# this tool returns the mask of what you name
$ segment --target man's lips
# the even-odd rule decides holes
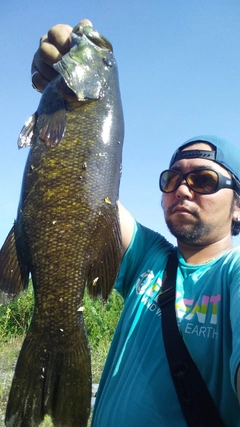
[[[185,213],[192,214],[192,213],[189,209],[178,206],[172,209],[172,213]]]
[[[177,204],[175,205],[173,205],[169,210],[168,208],[168,212],[170,212],[170,214],[175,214],[173,213],[181,214],[185,214],[196,215],[196,213],[193,209],[188,207],[188,206]]]

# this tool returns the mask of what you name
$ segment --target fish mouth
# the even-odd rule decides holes
[[[95,100],[103,98],[103,93],[108,86],[109,75],[116,64],[112,51],[112,45],[100,34],[90,26],[76,26],[72,33],[72,43],[70,51],[63,56],[62,59],[53,65],[54,69],[62,76],[66,84],[74,93],[79,101]]]
[[[97,47],[104,50],[109,50],[107,51],[113,52],[113,48],[111,42],[102,35],[91,26],[89,25],[84,25],[78,24],[78,25],[74,27],[72,31],[73,41],[73,45],[80,42],[75,38],[75,34],[79,37],[83,37],[84,34],[88,39],[91,42]]]

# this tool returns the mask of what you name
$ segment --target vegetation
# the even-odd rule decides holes
[[[28,291],[20,298],[5,306],[0,306],[0,427],[4,426],[3,422],[6,405],[12,377],[16,361],[26,332],[30,324],[33,308],[33,290],[30,283]],[[93,301],[85,293],[84,302],[84,317],[91,349],[92,363],[93,383],[98,383],[101,375],[102,370],[115,329],[123,306],[123,302],[120,296],[113,290],[108,302],[104,307],[101,300]],[[52,426],[50,420],[46,419],[40,427],[48,427]]]

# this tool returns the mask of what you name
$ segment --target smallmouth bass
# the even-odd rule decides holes
[[[83,318],[83,296],[86,285],[92,298],[100,296],[107,301],[117,274],[121,257],[121,237],[117,206],[121,168],[124,125],[116,62],[112,52],[112,45],[92,27],[76,26],[72,34],[73,43],[70,51],[54,66],[60,74],[45,88],[37,111],[26,124],[20,134],[18,147],[31,146],[24,173],[20,201],[16,220],[0,251],[0,302],[5,304],[27,287],[30,273],[32,278],[35,302],[32,320],[18,359],[7,406],[5,422],[7,427],[38,427],[47,413],[51,417],[55,427],[85,427],[90,413],[91,387],[91,365],[89,348]]]

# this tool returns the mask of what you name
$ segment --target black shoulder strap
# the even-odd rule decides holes
[[[188,427],[224,427],[218,411],[205,383],[202,378],[200,372],[192,359],[184,342],[180,334],[176,319],[175,304],[176,282],[176,276],[178,261],[176,248],[170,254],[167,265],[166,272],[167,276],[162,285],[162,292],[158,298],[158,303],[161,309],[162,329],[165,348],[172,377],[186,422]]]

